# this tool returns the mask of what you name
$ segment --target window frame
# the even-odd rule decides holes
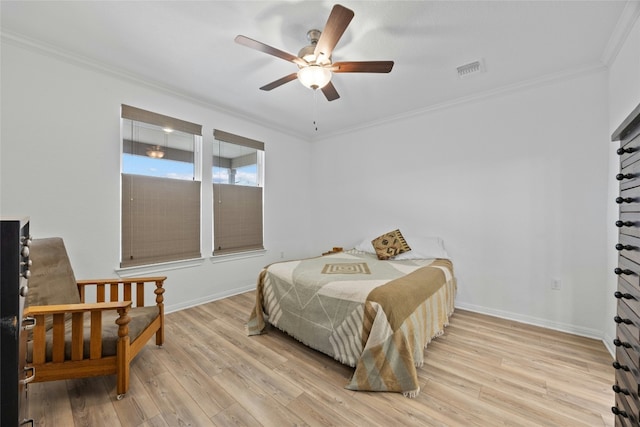
[[[212,230],[212,257],[218,257],[245,254],[264,250],[264,168],[265,146],[263,142],[236,135],[219,129],[214,129],[214,140],[220,143],[236,145],[256,150],[256,186],[239,185],[227,183],[214,183],[213,176],[211,185],[212,191],[213,217]],[[211,169],[213,174],[214,165],[221,162],[214,159],[220,155],[213,152]],[[233,203],[222,208],[225,201]],[[245,232],[254,237],[249,239]],[[249,213],[241,205],[249,209]]]
[[[182,120],[122,104],[121,112],[121,143],[120,150],[121,160],[120,187],[121,191],[120,206],[121,215],[120,226],[120,270],[134,269],[139,270],[154,266],[202,259],[202,148],[202,126]],[[161,128],[167,128],[193,135],[193,179],[189,180],[124,173],[123,167],[125,150],[125,141],[123,127],[125,119]],[[125,185],[133,184],[135,180],[136,191],[156,192],[156,195],[175,187],[170,193],[170,203],[165,195],[154,199],[151,195],[143,192],[141,197],[125,199],[133,187],[125,189]],[[191,237],[183,240],[182,249],[176,250],[174,243],[185,235]],[[175,220],[183,214],[190,219],[187,223]],[[175,199],[182,199],[186,206],[179,203],[175,203]],[[137,186],[147,185],[146,190]],[[150,225],[144,222],[148,217]],[[173,236],[173,240],[168,240],[169,236]],[[135,239],[136,245],[131,244]],[[151,215],[145,214],[152,211]]]

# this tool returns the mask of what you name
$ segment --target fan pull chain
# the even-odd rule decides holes
[[[314,97],[313,117],[313,123],[316,132],[318,131],[317,120],[317,94],[318,90],[316,88],[314,91],[313,89]]]

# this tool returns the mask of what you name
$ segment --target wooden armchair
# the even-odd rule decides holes
[[[154,334],[157,346],[162,346],[164,339],[164,323],[163,284],[167,277],[155,277],[76,281],[62,238],[33,239],[30,254],[32,263],[27,302],[24,315],[36,319],[27,350],[27,366],[35,368],[35,382],[117,374],[117,400],[122,399],[129,387],[129,364]],[[144,306],[144,285],[153,283],[156,305]],[[95,302],[87,303],[84,299],[90,297]]]

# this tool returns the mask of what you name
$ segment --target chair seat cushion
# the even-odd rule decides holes
[[[129,336],[132,344],[140,335],[159,315],[159,309],[156,305],[145,307],[135,307],[130,309],[128,313],[131,318],[129,325]],[[116,310],[103,311],[102,320],[102,357],[115,356],[117,351],[118,329],[118,325],[114,322],[118,318],[118,314]],[[84,316],[83,329],[84,329],[83,358],[89,358],[90,352],[90,314],[86,312]],[[65,360],[71,360],[71,320],[65,321]],[[53,329],[49,329],[46,334],[46,356],[45,360],[48,362],[52,361],[53,347]],[[32,363],[32,341],[29,341],[27,351],[27,361]]]
[[[34,239],[30,247],[30,258],[32,262],[31,273],[29,280],[29,290],[26,300],[27,306],[33,306],[67,304],[73,304],[81,302],[75,278],[63,240],[57,236],[52,238]],[[45,326],[48,331],[52,326],[52,320],[49,315],[45,322]],[[71,318],[67,315],[66,319]]]

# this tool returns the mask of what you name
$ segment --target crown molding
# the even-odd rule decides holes
[[[417,109],[373,121],[361,123],[356,126],[341,129],[318,136],[308,136],[292,130],[282,128],[257,116],[226,106],[215,104],[195,94],[188,94],[175,87],[114,67],[40,41],[33,40],[16,33],[4,30],[0,32],[0,40],[7,43],[42,54],[123,80],[171,95],[216,111],[246,120],[274,131],[300,139],[306,142],[315,142],[341,135],[355,132],[458,106],[549,84],[555,82],[597,72],[606,71],[606,62],[586,66],[568,70],[513,84]],[[612,35],[606,50],[610,60],[615,59],[614,48],[616,56],[640,14],[640,1],[628,1],[619,21],[620,26],[624,28],[619,34]]]
[[[391,123],[396,122],[462,105],[478,102],[500,97],[509,94],[544,86],[566,80],[570,80],[581,76],[593,74],[601,72],[605,72],[609,69],[602,63],[598,63],[550,74],[536,78],[520,82],[481,92],[467,96],[409,111],[380,120],[362,123],[357,126],[326,134],[321,137],[312,139],[312,142],[315,142],[340,135],[347,134]]]
[[[0,30],[0,42],[9,44],[63,61],[68,63],[122,80],[152,89],[219,112],[233,117],[251,121],[253,123],[283,134],[309,142],[309,137],[292,130],[280,128],[276,125],[257,116],[223,105],[213,103],[197,94],[187,93],[173,86],[150,79],[146,77],[117,68],[95,60],[41,41],[32,39],[17,33],[4,30]]]
[[[626,41],[630,33],[640,16],[640,1],[636,0],[627,1],[623,10],[613,31],[606,47],[601,57],[602,63],[609,67],[614,62],[622,47]]]

